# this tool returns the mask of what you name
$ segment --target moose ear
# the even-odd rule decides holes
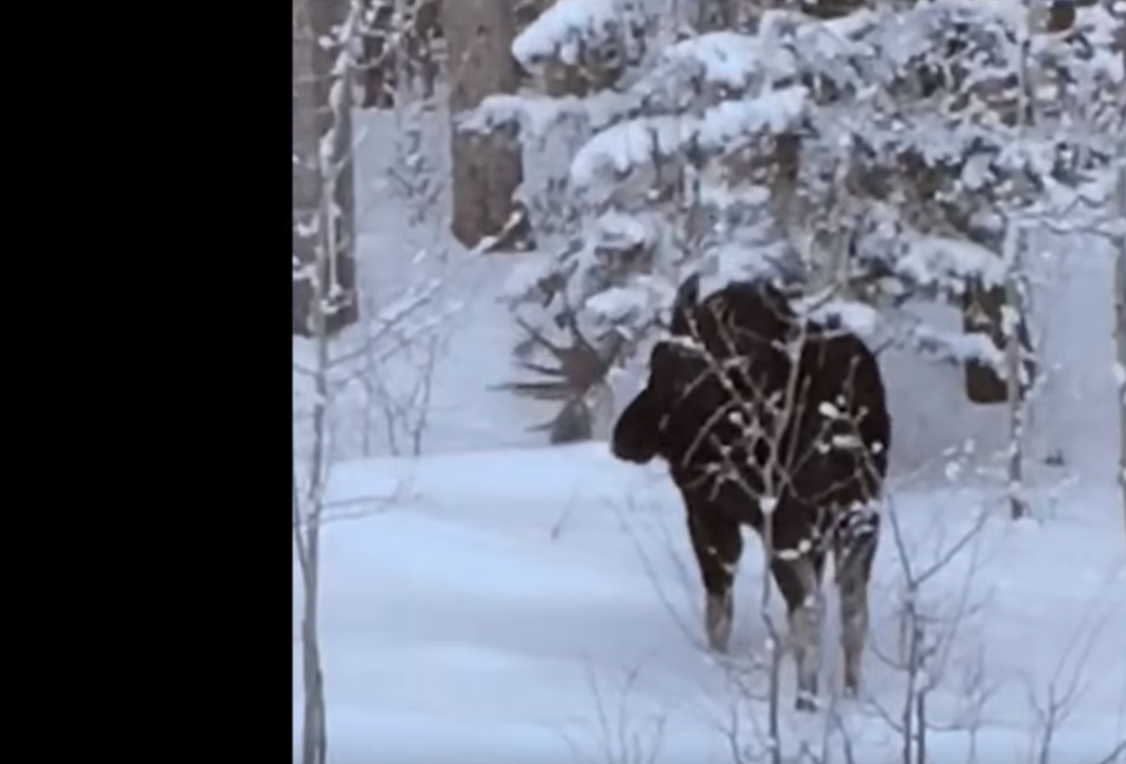
[[[697,272],[691,275],[682,283],[677,292],[673,308],[674,313],[679,313],[688,312],[694,309],[697,305],[699,297],[700,285],[700,274]]]

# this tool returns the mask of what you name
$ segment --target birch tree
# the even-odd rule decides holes
[[[334,73],[340,51],[338,44],[326,45],[323,41],[338,39],[332,31],[348,17],[349,0],[293,0],[292,116],[294,141],[292,186],[293,196],[293,335],[312,336],[313,267],[320,235],[318,224],[323,184],[318,162],[321,138],[332,128],[340,145],[351,147],[350,87],[336,88],[335,92],[346,101],[338,110],[342,119],[335,125],[329,96],[341,73]],[[350,151],[346,151],[341,159],[332,205],[334,213],[332,217],[334,256],[321,265],[327,299],[324,330],[331,336],[358,319],[354,236],[355,196]]]
[[[293,466],[292,507],[294,542],[301,575],[304,602],[301,622],[303,701],[301,764],[325,764],[327,757],[327,714],[318,628],[320,532],[328,462],[329,358],[330,336],[357,319],[355,288],[353,153],[351,115],[354,68],[353,49],[358,48],[362,11],[358,0],[293,0],[293,39],[294,137],[293,160],[294,332],[313,338],[315,348],[313,424],[313,444],[306,481],[299,479],[297,464]]]

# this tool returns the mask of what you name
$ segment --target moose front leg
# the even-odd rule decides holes
[[[693,512],[690,508],[688,518],[690,535],[706,593],[704,624],[710,648],[717,652],[727,652],[733,623],[733,582],[743,545],[741,529],[738,523],[708,511]]]
[[[819,595],[821,574],[823,567],[823,554],[815,559],[808,554],[791,559],[775,559],[771,565],[771,571],[786,602],[788,617],[789,639],[796,666],[797,682],[796,709],[800,711],[815,711],[821,660],[822,603]]]

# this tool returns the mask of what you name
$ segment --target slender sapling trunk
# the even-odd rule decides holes
[[[1116,312],[1115,339],[1115,373],[1117,389],[1120,434],[1118,476],[1122,502],[1123,518],[1126,522],[1126,142],[1122,142],[1119,149],[1115,202],[1112,216],[1118,227],[1114,234],[1114,245],[1116,262],[1115,273],[1115,304]]]
[[[1020,290],[1017,283],[1020,276],[1021,254],[1024,244],[1023,229],[1019,221],[1010,217],[1007,227],[1004,244],[1004,259],[1006,264],[1005,303],[1002,309],[1002,324],[1005,346],[1006,381],[1009,415],[1008,489],[1011,515],[1013,519],[1019,519],[1028,515],[1028,508],[1024,499],[1023,452],[1023,442],[1026,416],[1025,386],[1020,378],[1023,370],[1022,345],[1019,329],[1022,319]]]

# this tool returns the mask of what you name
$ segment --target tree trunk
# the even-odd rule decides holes
[[[1116,262],[1115,275],[1116,323],[1115,331],[1116,369],[1120,433],[1118,478],[1121,491],[1123,516],[1126,521],[1126,232],[1121,229],[1126,220],[1126,146],[1119,149],[1119,163],[1115,204],[1113,218],[1119,226],[1114,241]]]
[[[325,47],[317,43],[320,38],[333,37],[333,28],[344,21],[349,11],[348,0],[293,0],[293,59],[292,63],[294,160],[293,165],[293,335],[311,336],[311,305],[313,291],[310,273],[315,266],[319,236],[316,229],[322,179],[317,166],[317,155],[321,138],[334,124],[328,100],[333,81],[332,68],[340,46]],[[326,327],[330,336],[357,320],[355,241],[355,199],[352,160],[351,87],[343,87],[344,108],[338,110],[345,116],[338,126],[337,146],[344,146],[336,183],[335,205],[339,211],[336,220],[336,257],[327,264],[326,282],[328,298]]]
[[[801,0],[800,9],[805,13],[816,18],[827,20],[843,17],[859,9],[865,5],[864,0]]]
[[[986,288],[976,282],[968,285],[962,300],[963,328],[964,333],[985,333],[1000,350],[1006,348],[1007,344],[1002,322],[1002,311],[1006,303],[1007,290],[1005,286]],[[965,386],[967,397],[972,403],[984,405],[1004,403],[1009,400],[1009,386],[991,365],[969,360],[965,367]],[[1018,338],[1026,356],[1023,362],[1029,381],[1018,388],[1023,396],[1034,381],[1037,372],[1027,319],[1021,306],[1016,306],[1020,317],[1017,329]]]
[[[701,33],[716,31],[736,30],[740,21],[739,0],[699,0],[699,5],[697,23],[697,31]]]
[[[1028,513],[1028,506],[1024,499],[1024,452],[1027,392],[1030,386],[1020,380],[1027,337],[1024,307],[1017,282],[1021,277],[1021,255],[1024,249],[1024,232],[1019,222],[1010,222],[1006,231],[1004,256],[1009,265],[1003,292],[1004,304],[1016,307],[1019,320],[1015,326],[1007,326],[1003,316],[1001,321],[1005,355],[1006,383],[1005,395],[1009,408],[1009,441],[1008,487],[1011,517],[1015,520],[1025,517]]]
[[[446,36],[450,84],[449,103],[451,121],[452,189],[453,205],[452,233],[466,247],[476,247],[487,237],[495,236],[505,231],[516,208],[513,195],[523,180],[521,148],[510,131],[498,131],[490,135],[458,132],[452,124],[458,113],[476,107],[486,96],[497,93],[515,93],[518,72],[510,50],[516,32],[511,0],[458,0],[442,3],[442,25]]]
[[[968,285],[963,298],[963,330],[966,334],[975,333],[985,333],[999,347],[1004,347],[1001,329],[1001,315],[1006,293],[1002,287],[985,288],[976,282]],[[967,397],[972,402],[978,404],[993,404],[1006,402],[1008,389],[1005,381],[989,365],[970,360],[965,365],[965,381]]]
[[[1126,237],[1119,237],[1118,245],[1115,286],[1117,296],[1116,301],[1117,322],[1116,333],[1116,345],[1120,438],[1119,473],[1118,478],[1120,486],[1124,519],[1126,521]]]
[[[394,56],[389,43],[393,33],[394,0],[366,0],[365,7],[371,18],[363,37],[362,48],[363,53],[362,66],[363,98],[361,104],[362,108],[389,109],[394,106]]]

